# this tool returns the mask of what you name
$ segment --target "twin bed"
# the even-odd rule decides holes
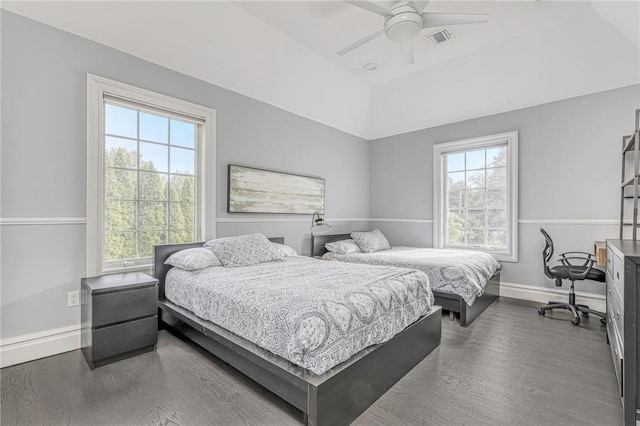
[[[394,266],[421,270],[428,275],[435,300],[435,304],[450,312],[450,315],[458,314],[460,318],[460,325],[465,327],[472,323],[485,309],[499,297],[500,289],[500,264],[490,255],[480,252],[406,247],[398,246],[385,250],[368,253],[355,253],[341,254],[329,252],[325,246],[326,244],[351,239],[351,234],[311,235],[311,250],[314,257],[328,260],[361,264]]]
[[[182,334],[302,411],[305,423],[312,425],[337,425],[350,423],[426,356],[439,345],[441,336],[441,307],[435,306],[427,276],[422,272],[392,267],[376,267],[324,261],[298,256],[288,256],[276,261],[231,268],[213,266],[191,271],[175,268],[164,263],[172,254],[188,249],[202,247],[202,243],[155,246],[155,275],[159,282],[160,320],[174,331]],[[272,242],[284,243],[284,239],[278,238]]]

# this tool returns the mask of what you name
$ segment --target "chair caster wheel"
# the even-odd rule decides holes
[[[541,316],[545,316],[545,310],[544,310],[541,308],[538,309],[538,314]]]
[[[577,316],[573,318],[572,317],[571,322],[572,324],[577,326],[578,325],[580,324],[580,318],[581,317]]]
[[[600,321],[603,326],[606,326],[607,322],[606,319],[602,318],[601,317]]]

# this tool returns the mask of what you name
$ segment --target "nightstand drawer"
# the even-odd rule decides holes
[[[157,285],[122,291],[118,291],[94,295],[92,311],[93,315],[92,325],[94,328],[106,325],[157,314],[157,298],[158,290]]]
[[[93,338],[92,357],[94,362],[143,348],[155,345],[157,341],[157,316],[149,317],[97,329],[93,331]]]

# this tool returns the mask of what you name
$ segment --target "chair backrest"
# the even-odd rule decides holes
[[[540,231],[543,235],[545,239],[545,246],[543,250],[543,266],[545,275],[550,278],[555,279],[557,278],[551,274],[550,269],[548,263],[552,256],[554,251],[554,247],[553,242],[551,238],[547,232],[542,228],[540,228]]]

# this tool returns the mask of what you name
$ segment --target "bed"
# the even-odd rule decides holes
[[[315,374],[211,322],[205,320],[166,298],[166,277],[172,267],[165,264],[165,260],[173,253],[190,248],[201,247],[202,243],[155,246],[154,273],[159,282],[159,316],[161,324],[173,332],[183,335],[302,411],[304,422],[309,425],[333,425],[348,424],[355,419],[410,370],[439,345],[441,336],[441,308],[435,305],[423,316],[386,342],[363,349],[345,361],[320,374]],[[273,242],[285,243],[283,238],[272,238]],[[307,258],[307,262],[319,262]],[[379,368],[385,366],[382,375]]]
[[[422,255],[421,250],[426,255],[430,252],[437,252],[441,249],[421,249],[405,247],[395,247],[391,250],[374,253],[362,253],[343,255],[334,255],[325,248],[325,244],[352,238],[349,234],[327,234],[323,235],[311,235],[311,250],[314,257],[329,260],[344,261],[360,263],[393,265],[421,269],[429,275],[436,304],[449,312],[451,319],[455,319],[455,314],[459,316],[461,326],[465,327],[472,323],[486,308],[499,298],[500,290],[500,272],[499,268],[486,282],[480,295],[462,294],[456,294],[451,291],[439,290],[433,278],[433,273],[429,270],[432,265],[425,267],[424,263],[416,260],[418,256]],[[451,259],[447,259],[443,256],[442,261],[444,265],[450,265]],[[410,256],[403,258],[403,251]],[[449,290],[446,285],[440,287]]]

